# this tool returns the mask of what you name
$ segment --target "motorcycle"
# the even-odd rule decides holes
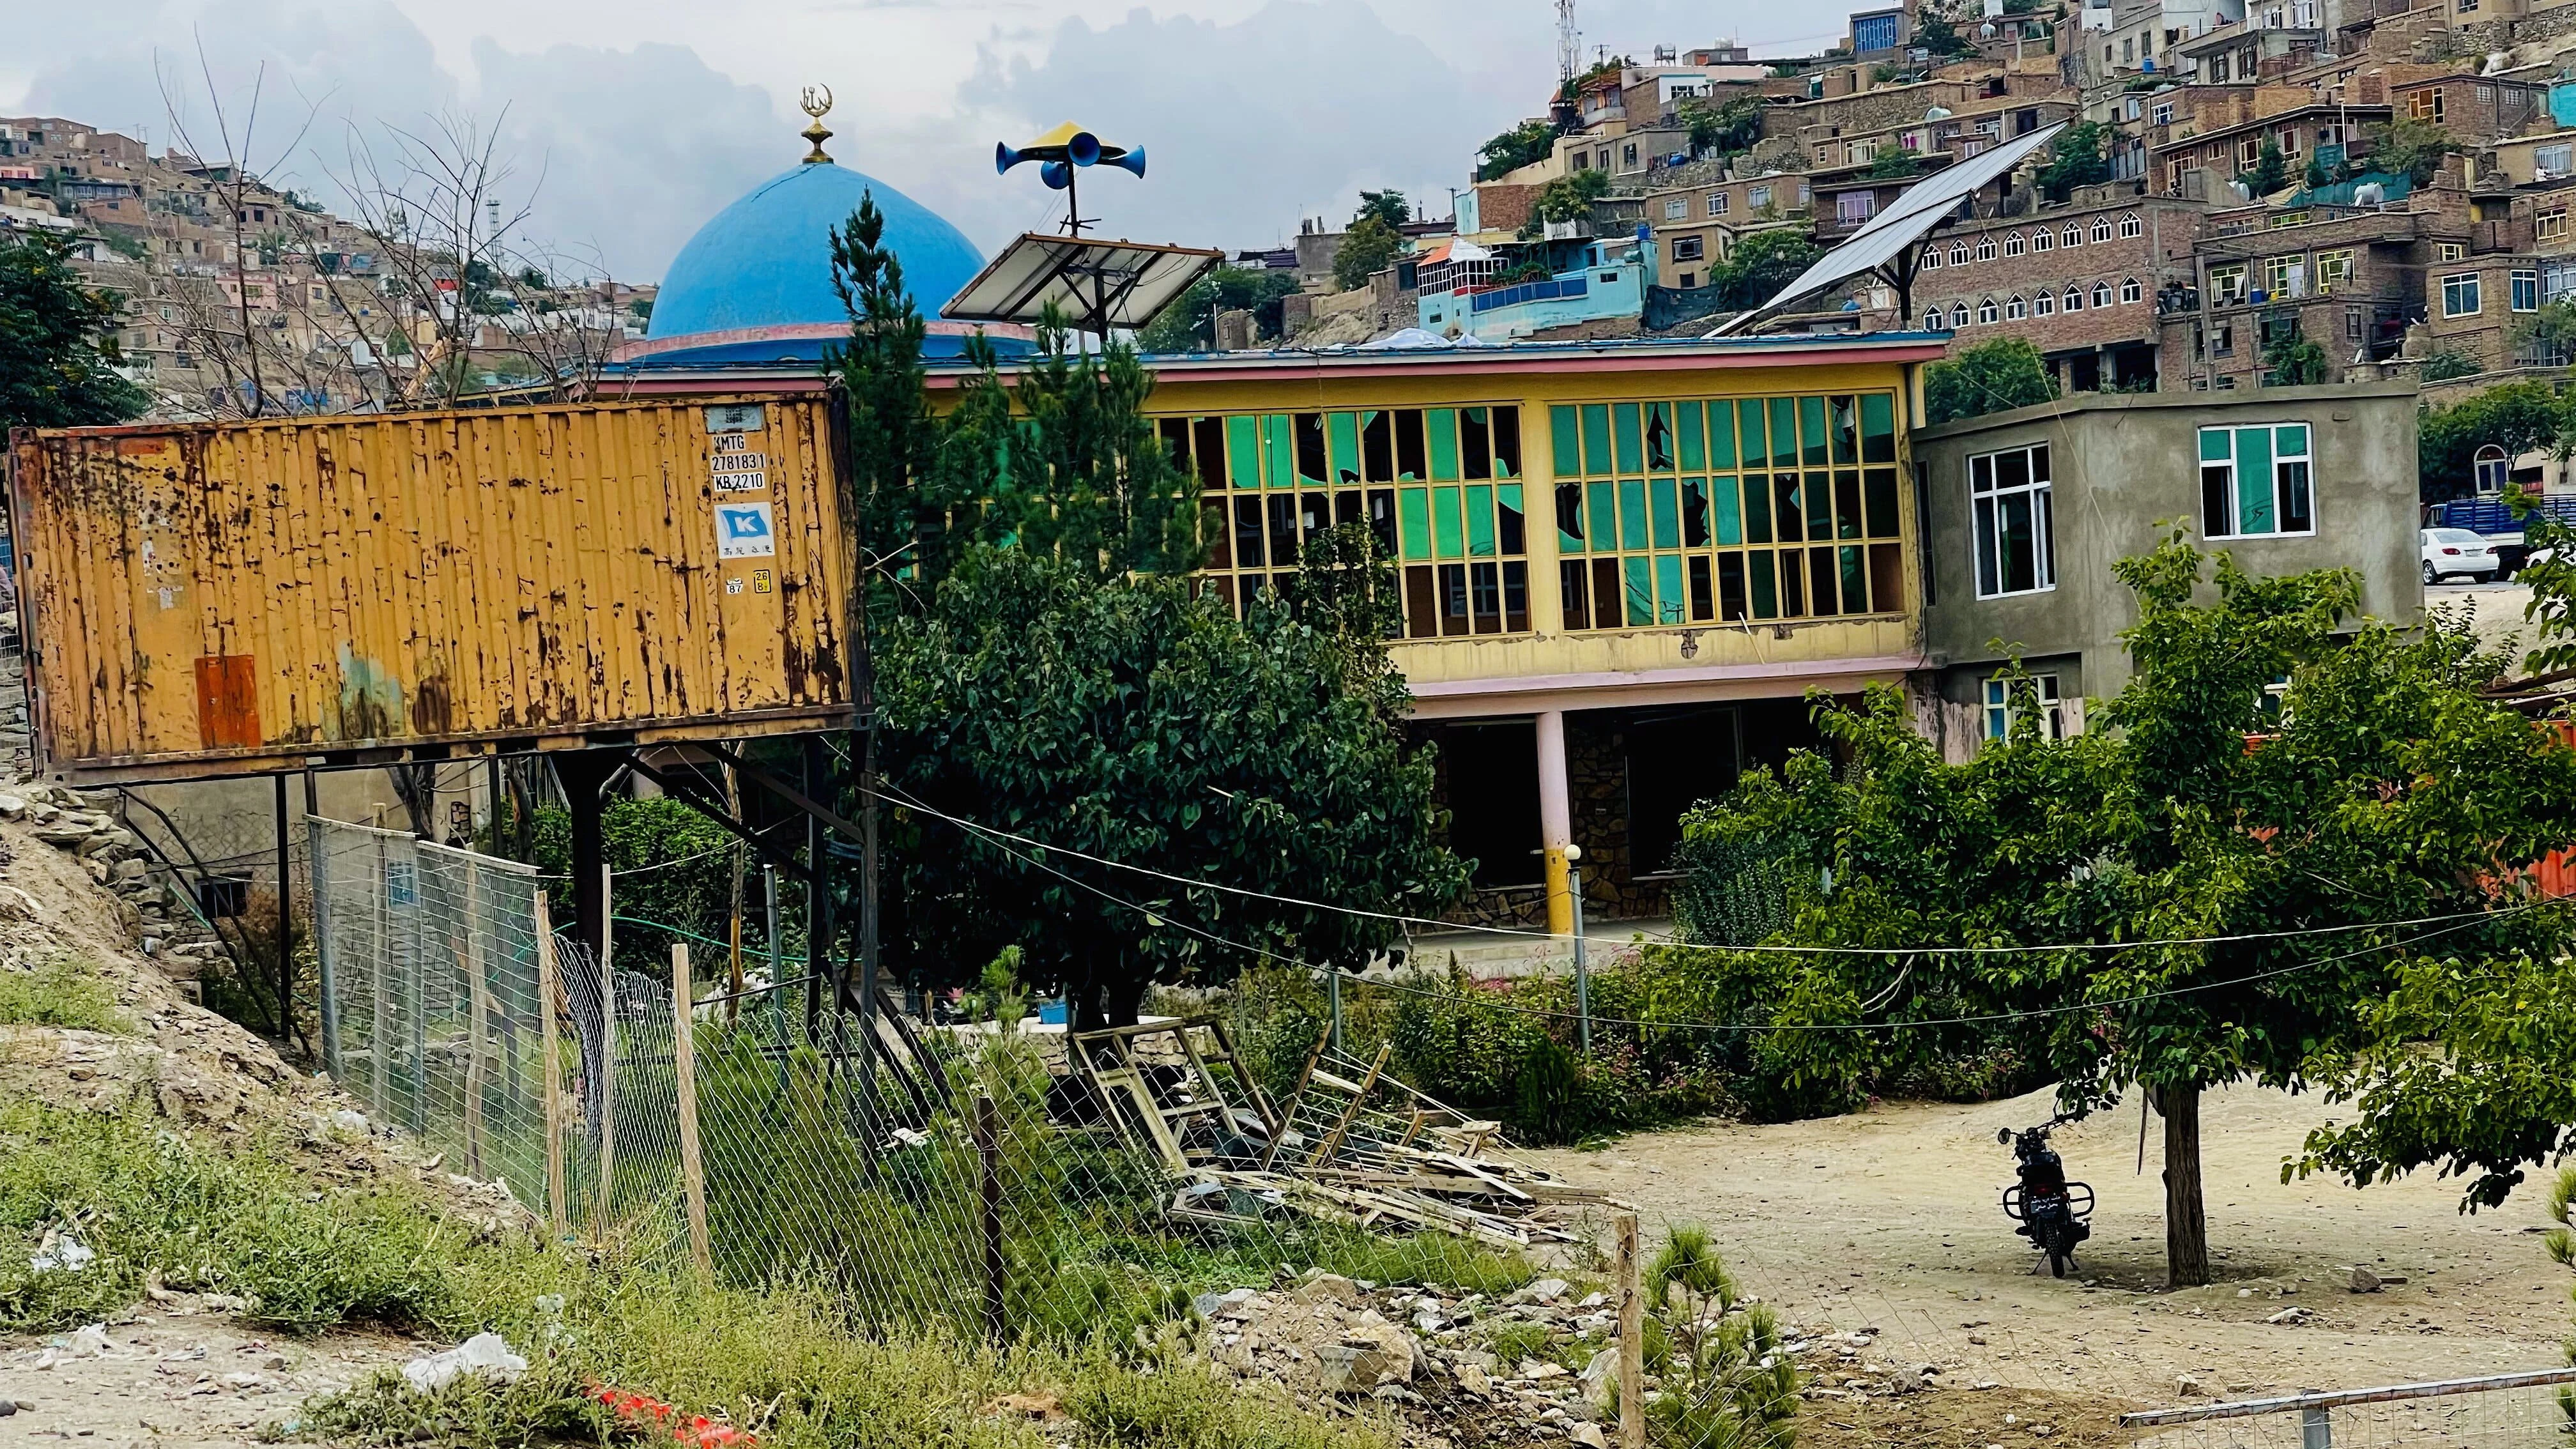
[[[2003,1191],[2002,1205],[2007,1216],[2019,1223],[2015,1234],[2029,1238],[2034,1248],[2043,1253],[2053,1277],[2064,1278],[2072,1265],[2075,1247],[2090,1237],[2089,1221],[2096,1200],[2089,1184],[2068,1181],[2059,1155],[2048,1143],[2049,1133],[2072,1118],[2063,1115],[2017,1134],[2007,1127],[1998,1130],[1997,1141],[2014,1147],[2019,1181]]]

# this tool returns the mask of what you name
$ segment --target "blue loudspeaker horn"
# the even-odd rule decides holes
[[[1146,150],[1140,146],[1127,148],[1122,155],[1106,164],[1129,171],[1140,180],[1146,175]]]
[[[1016,165],[1029,158],[1005,143],[997,142],[995,155],[997,174],[1005,174]]]
[[[1103,147],[1096,135],[1087,131],[1078,131],[1067,141],[1065,148],[1066,159],[1076,166],[1087,167],[1094,165],[1100,160]]]
[[[1049,161],[1042,164],[1040,174],[1045,185],[1050,189],[1065,190],[1070,186],[1072,179],[1071,169],[1066,163],[1058,161]]]

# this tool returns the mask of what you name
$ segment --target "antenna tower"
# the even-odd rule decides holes
[[[1559,34],[1558,38],[1561,82],[1570,84],[1577,73],[1580,50],[1580,32],[1577,26],[1575,0],[1557,0],[1559,23]]]

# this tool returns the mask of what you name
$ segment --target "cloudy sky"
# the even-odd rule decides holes
[[[1556,66],[1553,0],[917,0],[75,0],[25,6],[0,57],[0,115],[59,115],[167,143],[180,125],[211,154],[217,100],[237,136],[261,100],[246,156],[275,180],[329,196],[360,148],[385,152],[390,128],[422,133],[442,123],[494,130],[532,209],[527,239],[627,280],[653,280],[705,217],[802,154],[797,95],[809,83],[832,88],[832,155],[945,213],[987,250],[1057,213],[1030,169],[995,177],[991,147],[1075,119],[1114,142],[1147,146],[1151,180],[1108,175],[1085,198],[1111,235],[1229,247],[1266,245],[1295,233],[1299,216],[1347,217],[1359,190],[1395,186],[1442,215],[1481,141],[1539,107]],[[1634,53],[1737,36],[1766,54],[1815,49],[1841,33],[1839,11],[1741,0],[1581,0],[1586,43]]]

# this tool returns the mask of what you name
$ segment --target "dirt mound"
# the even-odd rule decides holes
[[[189,999],[202,953],[162,955],[173,936],[139,906],[130,836],[81,795],[60,788],[28,785],[0,791],[0,972],[65,974],[101,984],[114,1003],[115,1029],[0,1023],[0,1102],[37,1102],[84,1112],[148,1111],[184,1127],[249,1138],[299,1154],[297,1166],[328,1182],[416,1179],[468,1220],[493,1229],[528,1219],[502,1183],[479,1183],[440,1170],[442,1162],[368,1120],[358,1103],[325,1080],[288,1064],[266,1040]]]

